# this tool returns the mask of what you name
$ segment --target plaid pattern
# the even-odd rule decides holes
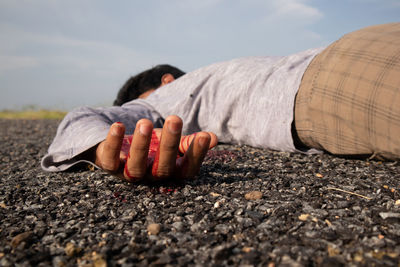
[[[295,127],[301,141],[307,146],[322,149],[328,152],[339,155],[370,155],[388,159],[400,159],[400,23],[393,23],[368,27],[348,34],[329,46],[320,54],[314,58],[304,74],[295,103]]]

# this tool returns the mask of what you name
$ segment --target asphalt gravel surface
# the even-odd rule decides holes
[[[54,136],[59,120],[0,120],[0,179],[0,266],[254,266],[400,266],[400,163],[340,158],[329,155],[307,155],[277,152],[244,146],[221,145],[209,153],[197,179],[181,184],[131,184],[123,182],[100,170],[91,170],[83,166],[72,171],[48,174],[40,169],[40,162]]]

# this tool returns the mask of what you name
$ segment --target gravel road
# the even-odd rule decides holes
[[[261,150],[245,146],[232,146],[222,145],[209,153],[197,179],[183,184],[166,184],[158,185],[125,183],[99,170],[83,169],[61,173],[46,173],[41,170],[39,163],[54,135],[59,120],[0,120],[0,179],[0,266],[165,266],[380,266],[400,266],[400,163],[337,158],[326,154],[310,156]]]

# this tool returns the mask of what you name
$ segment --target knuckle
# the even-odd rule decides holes
[[[165,142],[160,145],[160,149],[166,151],[177,151],[179,146],[179,142],[171,143],[173,142],[167,143]]]
[[[136,150],[134,151],[147,152],[149,148],[149,146],[145,144],[141,144],[142,143],[138,144],[133,144],[131,145],[131,149]]]

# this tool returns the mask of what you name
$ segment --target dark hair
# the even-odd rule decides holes
[[[139,97],[143,93],[149,90],[158,88],[161,84],[161,80],[162,76],[169,73],[176,79],[180,77],[186,73],[177,68],[166,64],[162,65],[158,65],[148,70],[142,72],[136,75],[129,78],[119,91],[116,99],[113,104],[115,106],[120,106],[125,103],[135,99]]]

